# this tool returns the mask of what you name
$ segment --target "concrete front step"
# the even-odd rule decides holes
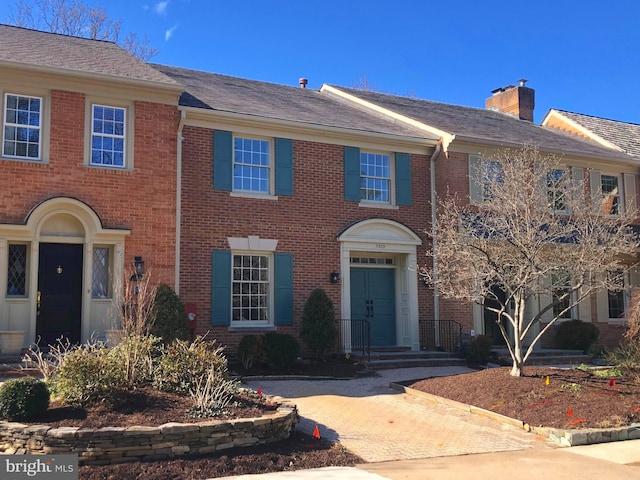
[[[465,365],[466,361],[454,354],[448,352],[426,351],[413,351],[403,348],[376,348],[372,351],[370,356],[359,354],[352,354],[353,359],[362,363],[372,370],[383,369],[426,366],[458,366]]]

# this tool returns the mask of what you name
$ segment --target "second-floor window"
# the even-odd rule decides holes
[[[37,160],[41,160],[41,142],[42,98],[36,97],[12,94],[6,94],[4,101],[3,156],[7,157]]]
[[[93,165],[125,168],[126,157],[125,153],[126,149],[126,109],[124,108],[101,105],[92,105],[91,134],[90,165]]]
[[[266,194],[270,194],[270,142],[267,140],[251,138],[235,137],[234,142],[233,165],[233,191],[239,191]]]
[[[619,176],[615,175],[611,175],[601,174],[601,189],[603,197],[603,213],[609,215],[615,215],[620,214],[621,197]]]
[[[365,201],[369,201],[385,203],[390,203],[391,199],[391,174],[390,157],[388,154],[361,152],[360,160],[361,178],[361,199]]]
[[[566,180],[567,172],[562,169],[554,169],[547,172],[547,200],[549,209],[558,212],[563,212],[567,210],[565,195],[566,193]]]

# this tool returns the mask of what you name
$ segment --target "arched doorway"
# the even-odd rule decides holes
[[[23,225],[0,224],[0,291],[7,294],[0,296],[0,330],[26,331],[25,346],[38,341],[43,346],[53,343],[61,336],[75,343],[87,341],[93,334],[101,335],[108,327],[108,312],[112,307],[112,299],[117,290],[117,280],[122,278],[124,255],[124,241],[130,230],[104,228],[101,220],[94,210],[82,201],[67,197],[55,197],[39,203],[28,214]]]
[[[413,350],[419,350],[417,258],[417,248],[422,242],[419,236],[406,226],[388,219],[366,219],[351,225],[337,235],[341,246],[341,276],[342,280],[341,301],[341,317],[348,320],[359,321],[363,319],[371,326],[371,346],[398,346],[409,347]],[[351,337],[343,334],[345,351],[351,351]]]

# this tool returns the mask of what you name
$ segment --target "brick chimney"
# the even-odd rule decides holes
[[[534,101],[535,93],[534,89],[525,86],[527,79],[520,79],[518,87],[511,85],[497,89],[492,91],[492,96],[486,99],[486,108],[490,110],[497,110],[514,116],[526,121],[533,122]]]

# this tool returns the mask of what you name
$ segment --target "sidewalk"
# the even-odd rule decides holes
[[[588,480],[619,479],[640,476],[640,440],[567,448],[562,448],[535,435],[502,423],[430,402],[389,388],[390,382],[461,373],[469,370],[463,367],[423,367],[381,371],[379,377],[349,380],[253,381],[248,386],[255,388],[261,387],[265,393],[284,397],[297,404],[301,419],[298,429],[310,435],[317,424],[322,438],[337,442],[369,463],[354,468],[332,467],[312,470],[232,477],[237,479],[330,480],[339,479],[370,480],[383,479],[402,480],[466,478],[483,479],[512,478],[525,472],[527,477],[580,478]]]

